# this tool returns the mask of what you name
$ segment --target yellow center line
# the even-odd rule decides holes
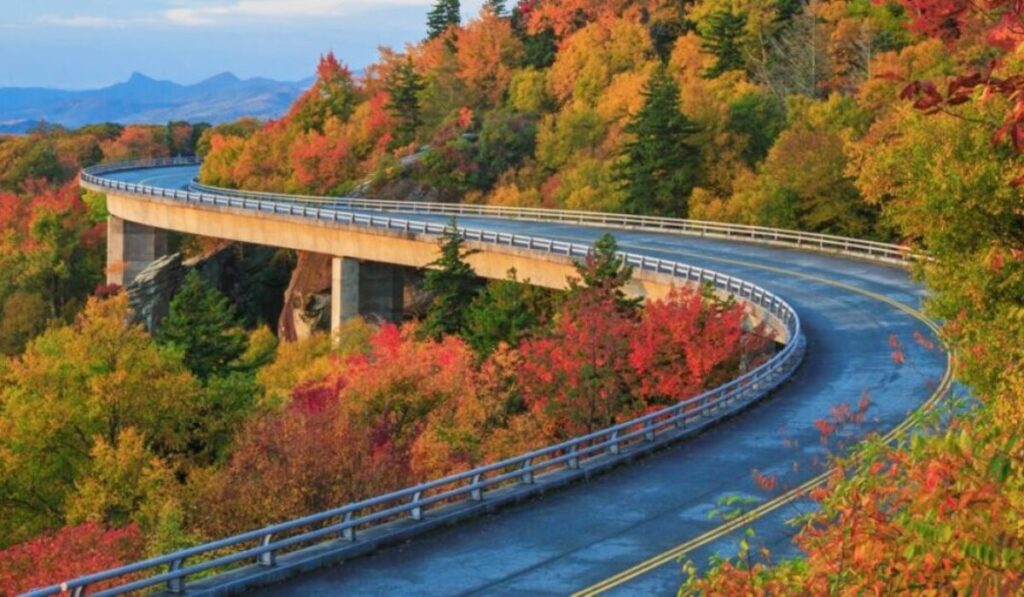
[[[833,469],[821,474],[738,517],[602,581],[574,593],[572,597],[588,597],[600,594],[622,585],[663,565],[711,543],[736,530],[802,497],[814,488],[823,484],[834,471]],[[759,269],[818,282],[840,288],[883,302],[904,312],[923,323],[941,340],[940,330],[937,325],[918,310],[887,296],[832,279],[817,275],[802,273],[792,270],[726,258],[709,256],[690,252],[670,252],[674,254],[700,257],[704,259]],[[933,408],[951,387],[955,361],[952,353],[947,350],[946,370],[938,386],[926,402],[919,407],[916,412],[925,412]],[[885,436],[883,441],[890,442],[907,431],[912,426],[915,416],[911,414]]]

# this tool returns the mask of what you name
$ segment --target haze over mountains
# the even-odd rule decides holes
[[[71,128],[98,122],[115,122],[125,124],[163,124],[173,120],[217,123],[235,120],[246,115],[264,119],[277,117],[285,113],[298,96],[312,84],[313,79],[296,82],[280,82],[264,78],[240,79],[233,74],[226,72],[192,85],[183,85],[168,81],[159,81],[135,72],[127,81],[96,90],[72,91],[42,88],[0,88],[0,132],[27,132],[42,121]]]

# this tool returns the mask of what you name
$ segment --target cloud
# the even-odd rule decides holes
[[[119,19],[96,16],[73,16],[45,15],[36,19],[39,24],[76,28],[120,28],[139,23],[139,19]]]
[[[208,6],[171,8],[161,13],[164,20],[172,24],[184,26],[204,26],[218,24],[234,19],[258,19],[307,18],[332,18],[343,17],[358,11],[373,8],[380,8],[382,4],[396,6],[426,6],[431,0],[331,0],[236,0],[235,2]]]

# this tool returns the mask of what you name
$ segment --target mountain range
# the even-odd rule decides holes
[[[192,85],[156,80],[140,73],[134,73],[127,81],[96,90],[73,91],[43,88],[26,88],[12,87],[0,88],[0,132],[25,132],[44,122],[72,128],[96,122],[115,122],[125,124],[164,124],[174,119],[215,124],[249,116],[265,119],[278,117],[287,112],[294,100],[313,83],[313,79],[296,82],[281,82],[263,78],[240,79],[233,74],[226,72]]]

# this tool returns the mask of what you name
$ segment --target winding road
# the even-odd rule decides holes
[[[801,369],[768,399],[697,436],[589,480],[414,539],[407,543],[262,588],[265,595],[564,595],[582,591],[615,594],[674,594],[683,578],[677,556],[702,564],[713,554],[732,555],[743,528],[731,531],[713,511],[726,496],[745,496],[768,512],[749,523],[757,532],[756,544],[765,543],[777,557],[794,553],[786,520],[812,507],[802,498],[782,500],[776,497],[822,473],[831,444],[824,445],[814,421],[829,418],[831,409],[843,403],[855,407],[864,395],[871,401],[865,422],[850,433],[888,432],[900,426],[912,411],[937,398],[948,386],[948,355],[914,341],[917,334],[939,345],[934,328],[917,313],[925,291],[901,268],[855,259],[748,243],[633,230],[613,230],[622,250],[714,269],[763,286],[787,300],[801,316],[808,349]],[[458,218],[460,225],[583,243],[593,242],[604,230],[595,227],[466,216]],[[195,166],[114,172],[107,178],[169,189],[186,188],[198,172]],[[767,492],[754,478],[754,470],[778,479],[776,489]],[[900,366],[891,358],[893,336],[902,344],[907,361]],[[417,213],[414,219],[442,222],[448,217]]]

